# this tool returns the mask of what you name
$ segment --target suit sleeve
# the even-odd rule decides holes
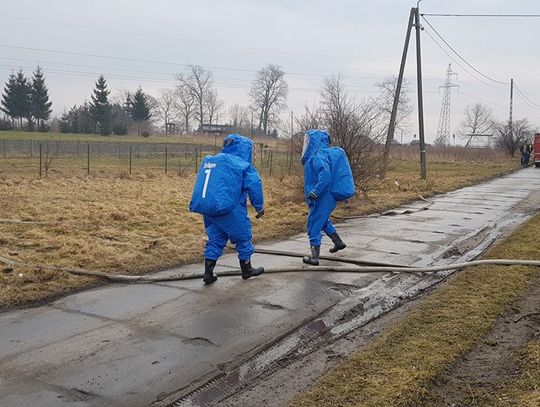
[[[330,167],[326,158],[319,155],[313,159],[312,164],[316,175],[317,181],[312,191],[319,196],[327,190],[331,182],[332,176],[330,171]]]
[[[250,165],[247,169],[244,176],[244,181],[243,190],[248,194],[251,204],[255,209],[258,213],[264,209],[264,203],[262,181],[257,171],[253,165]]]

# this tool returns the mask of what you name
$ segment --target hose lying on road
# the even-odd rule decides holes
[[[341,257],[331,256],[326,256],[322,255],[318,257],[321,260],[337,261],[336,262],[353,264],[363,266],[382,266],[389,267],[406,268],[410,266],[396,264],[376,262],[367,261]],[[301,258],[305,256],[305,254],[298,253],[285,251],[281,251],[268,249],[264,249],[256,248],[254,251],[255,253],[272,255]]]
[[[540,267],[540,260],[491,259],[485,259],[439,266],[421,267],[370,266],[340,267],[329,266],[303,267],[290,267],[272,268],[265,270],[265,274],[297,272],[332,272],[355,273],[370,273],[393,272],[402,273],[435,272],[447,270],[460,269],[466,267],[480,265],[519,265]],[[152,282],[175,281],[201,279],[204,274],[181,274],[165,276],[135,276],[110,273],[86,270],[78,268],[68,268],[51,265],[39,265],[29,264],[0,257],[0,262],[11,267],[25,267],[40,270],[53,270],[65,272],[72,274],[104,278],[112,281],[121,282]],[[220,277],[241,275],[240,270],[232,270],[214,273]],[[339,261],[339,257],[334,259]]]

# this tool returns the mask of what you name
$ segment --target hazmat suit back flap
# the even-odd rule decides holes
[[[355,195],[355,188],[353,174],[346,154],[344,150],[338,147],[330,147],[326,151],[330,159],[331,170],[332,176],[332,180],[330,188],[330,192],[337,201],[347,200]]]
[[[354,182],[350,165],[344,150],[338,147],[329,147],[330,141],[330,136],[326,131],[320,130],[307,130],[302,160],[304,167],[304,192],[306,196],[312,191],[318,196],[325,193],[331,193],[335,200],[343,200],[348,199],[355,194]]]
[[[242,193],[243,173],[249,164],[243,160],[240,160],[232,155],[220,153],[214,156],[206,156],[203,161],[197,175],[191,200],[189,207],[190,211],[199,213],[208,216],[220,216],[231,212],[238,204],[242,197]]]
[[[240,203],[245,209],[246,201],[246,194],[249,194],[250,200],[256,210],[262,210],[263,204],[262,182],[257,172],[251,163],[252,151],[252,140],[237,134],[231,134],[225,138],[222,152],[214,156],[208,156],[204,158],[198,173],[189,207],[190,211],[200,213],[206,216],[220,216],[232,212]]]

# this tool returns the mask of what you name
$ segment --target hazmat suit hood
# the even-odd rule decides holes
[[[224,140],[224,145],[222,151],[222,153],[234,155],[248,162],[248,163],[252,163],[252,154],[253,144],[252,140],[248,138],[238,134],[229,134]]]
[[[329,147],[330,141],[329,135],[327,131],[319,130],[309,130],[305,132],[304,151],[302,157],[302,165],[321,150],[321,149]]]

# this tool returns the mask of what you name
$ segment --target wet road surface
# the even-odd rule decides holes
[[[274,344],[265,357],[280,357],[293,347],[294,336],[284,336],[294,331],[317,341],[322,331],[335,335],[359,326],[385,308],[398,305],[394,298],[411,295],[436,281],[429,276],[413,275],[321,273],[295,273],[264,276],[245,281],[238,277],[221,278],[213,286],[204,286],[199,280],[150,284],[114,284],[72,295],[45,306],[0,314],[0,406],[114,406],[118,405],[145,406],[193,383],[204,383],[204,378],[224,377],[224,372],[254,372],[267,362],[257,359],[258,351],[270,344]],[[540,190],[540,171],[530,168],[502,178],[435,197],[429,210],[404,215],[372,217],[350,220],[337,227],[348,246],[342,256],[365,260],[418,265],[441,264],[476,255],[474,250],[505,224],[522,222],[530,215],[516,207],[528,199],[529,193]],[[309,245],[303,233],[284,241],[259,245],[269,249],[306,252]],[[268,267],[299,266],[300,259],[255,254],[253,264]],[[234,253],[221,258],[217,270],[238,268]],[[162,273],[201,272],[202,265],[191,265]],[[396,211],[425,206],[426,202],[418,202]],[[327,252],[331,242],[326,239],[320,252]],[[249,362],[249,366],[240,364],[242,360]],[[390,301],[380,302],[386,295]]]

